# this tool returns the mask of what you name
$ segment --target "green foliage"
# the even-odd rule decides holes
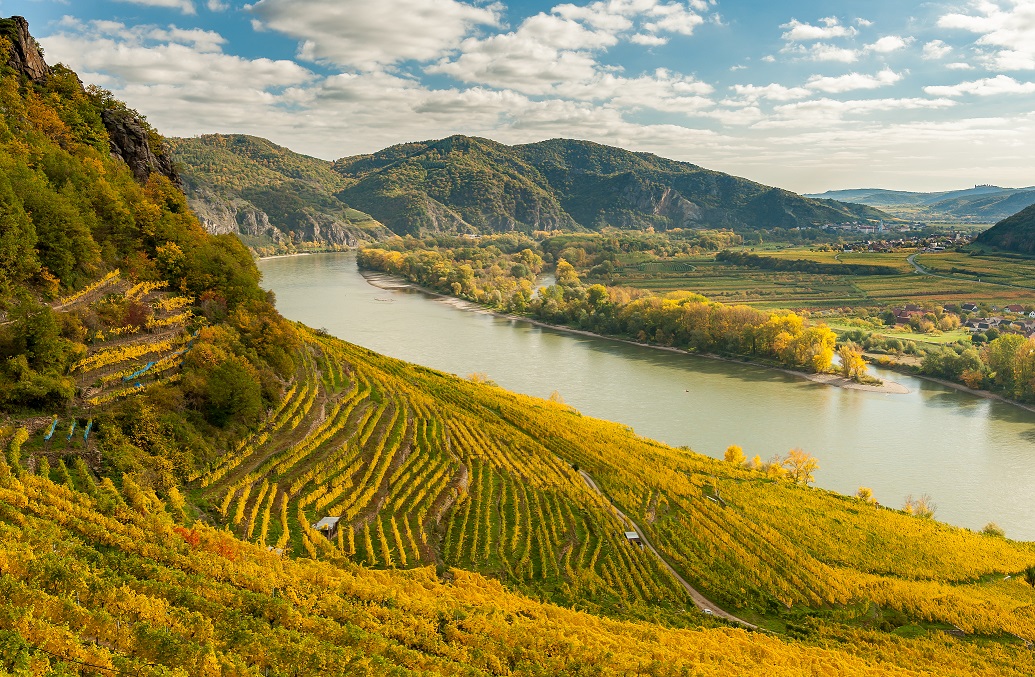
[[[816,274],[859,275],[896,275],[901,272],[895,268],[887,266],[844,263],[822,263],[806,259],[790,259],[762,256],[748,252],[724,250],[716,254],[716,260],[734,265],[776,271],[798,271]]]
[[[762,228],[794,228],[885,216],[876,209],[826,200],[814,200],[688,164],[582,141],[558,139],[520,146],[507,146],[486,139],[455,136],[440,140],[394,146],[374,154],[339,160],[334,167],[350,181],[340,197],[373,215],[398,234],[419,235],[441,231],[478,232],[602,229],[609,226],[623,229],[724,228],[751,230]]]
[[[974,244],[987,246],[1027,255],[1035,255],[1035,205],[1031,205],[1015,214],[1000,221],[977,237]]]

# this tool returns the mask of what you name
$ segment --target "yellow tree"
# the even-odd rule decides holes
[[[862,349],[858,345],[851,343],[841,344],[837,351],[840,361],[839,371],[844,378],[858,381],[865,372],[866,364],[862,354]]]
[[[806,485],[814,481],[814,473],[819,467],[817,459],[798,447],[790,450],[787,458],[783,460],[783,465],[786,469],[790,480],[795,483]]]
[[[725,452],[724,457],[726,462],[739,466],[745,464],[746,458],[742,448],[738,445],[729,445]]]

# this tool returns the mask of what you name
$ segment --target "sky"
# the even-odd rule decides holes
[[[681,160],[799,192],[868,187],[942,191],[986,183],[1009,187],[1035,186],[1035,0],[883,0],[824,2],[813,0],[574,0],[567,2],[521,0],[0,0],[0,14],[26,16],[50,63],[60,62],[77,71],[84,82],[110,89],[170,137],[239,132],[261,136],[299,152],[327,159],[372,152],[393,144],[461,134],[484,136],[510,145],[560,137],[584,139]]]

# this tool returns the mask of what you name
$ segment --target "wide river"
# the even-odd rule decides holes
[[[1035,413],[892,372],[876,372],[911,389],[904,395],[855,391],[813,383],[779,371],[572,334],[469,309],[414,289],[387,289],[374,285],[358,271],[353,254],[324,254],[262,260],[263,285],[276,292],[278,309],[286,316],[387,355],[459,375],[482,372],[507,389],[545,398],[555,390],[582,413],[631,425],[638,434],[720,458],[728,444],[741,444],[749,458],[757,453],[764,459],[799,446],[818,458],[817,485],[851,495],[860,486],[871,487],[878,502],[900,508],[906,495],[930,494],[937,506],[937,519],[975,529],[993,520],[1015,539],[1035,540]]]

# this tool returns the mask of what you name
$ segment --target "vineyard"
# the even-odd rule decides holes
[[[194,482],[199,493],[240,537],[271,548],[314,557],[341,554],[366,565],[379,567],[454,566],[494,575],[522,588],[562,599],[579,599],[606,606],[651,603],[682,609],[687,600],[680,587],[656,560],[624,538],[624,527],[605,502],[587,489],[575,471],[548,449],[515,435],[503,425],[489,425],[466,411],[466,403],[443,401],[411,385],[422,369],[387,360],[335,340],[308,334],[298,379],[277,408],[269,413],[266,425]],[[320,532],[312,527],[325,516],[335,519]]]
[[[318,559],[344,556],[373,568],[402,568],[431,565],[463,568],[498,578],[517,589],[624,614],[689,607],[686,594],[652,555],[624,540],[625,526],[609,507],[608,498],[635,520],[675,570],[723,608],[780,631],[786,617],[804,610],[855,609],[852,622],[868,627],[886,609],[929,629],[950,628],[973,635],[1035,637],[1035,592],[1016,575],[1035,561],[1035,547],[948,526],[832,493],[767,478],[764,474],[638,438],[622,425],[586,418],[566,406],[517,395],[393,360],[327,337],[306,333],[303,365],[295,384],[263,428],[194,481],[194,494],[240,537],[275,550]],[[575,466],[592,473],[608,499],[586,488]]]
[[[614,620],[520,596],[489,579],[459,568],[439,569],[429,566],[381,571],[352,563],[341,547],[317,547],[317,559],[289,557],[185,517],[185,500],[174,487],[159,495],[124,475],[118,489],[109,478],[98,479],[81,459],[35,475],[0,456],[0,669],[15,675],[55,674],[210,675],[214,676],[348,674],[366,675],[595,674],[683,675],[704,673],[792,675],[1028,675],[1031,655],[1020,640],[978,641],[913,626],[905,635],[843,624],[849,614],[836,611],[787,625],[785,638],[718,627],[705,616],[687,616],[684,630],[642,621]],[[415,551],[382,545],[406,530],[393,514],[360,537],[379,559]],[[274,485],[259,483],[244,510],[230,509],[252,525],[280,493]],[[465,500],[458,529],[474,542],[480,501]],[[469,486],[488,485],[497,461],[485,457],[474,464]],[[663,514],[672,504],[649,490],[644,502]],[[338,373],[344,394],[352,371]],[[989,585],[989,603],[1005,589]],[[461,551],[475,557],[485,549],[473,546]],[[396,375],[416,375],[396,364]],[[543,402],[543,419],[554,412]],[[278,413],[290,421],[290,407]],[[967,564],[949,563],[947,571]],[[960,615],[974,612],[963,604]],[[300,412],[308,395],[298,399]]]
[[[166,282],[132,282],[122,280],[116,271],[69,300],[62,300],[58,305],[65,314],[76,315],[76,321],[89,315],[97,326],[87,331],[87,353],[71,366],[71,374],[75,379],[85,407],[92,407],[114,401],[145,388],[153,383],[174,381],[192,338],[186,328],[193,318],[192,299],[163,292]],[[104,294],[90,303],[83,302],[100,294]]]

